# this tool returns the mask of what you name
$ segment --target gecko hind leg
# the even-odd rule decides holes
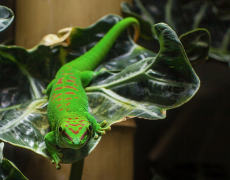
[[[42,91],[42,94],[46,94],[48,97],[50,95],[53,85],[55,81],[55,79],[54,79],[48,84],[47,88]]]
[[[106,71],[106,68],[102,68],[98,71],[84,71],[80,73],[81,83],[82,81],[82,86],[85,87],[90,84],[90,83],[94,77],[102,72]]]

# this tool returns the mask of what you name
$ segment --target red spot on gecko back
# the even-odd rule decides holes
[[[53,90],[59,90],[64,88],[62,87],[58,87]]]
[[[64,100],[69,100],[73,98],[67,98]]]
[[[73,84],[73,85],[78,86],[77,84]]]
[[[59,109],[59,111],[62,111],[64,109]]]
[[[64,73],[61,75],[73,75],[73,73]]]
[[[71,80],[67,80],[67,82],[75,82],[77,81]]]
[[[56,100],[58,101],[63,100],[61,99],[63,98],[59,98],[59,99]]]
[[[56,84],[56,85],[60,84],[64,83],[62,82],[63,78],[60,78]]]
[[[67,106],[71,103],[67,103],[66,106]]]
[[[57,104],[57,108],[62,105],[63,104],[59,104],[58,106]]]
[[[55,94],[55,93],[51,96],[52,98]]]
[[[77,79],[75,77],[71,76],[70,77],[70,78],[75,79]]]
[[[75,117],[75,119],[78,119],[78,117]]]
[[[71,92],[67,92],[64,94],[76,94],[72,92]]]
[[[80,120],[82,121],[78,121],[80,122],[87,121],[85,120]]]
[[[68,118],[70,120],[73,118]]]
[[[57,97],[63,94],[61,93],[58,94],[54,97],[53,98],[51,101],[52,101]]]
[[[77,91],[79,90],[71,86],[65,86],[65,88],[68,88],[73,89]]]
[[[78,99],[78,97],[74,97],[77,99]]]
[[[68,109],[70,108],[66,109],[66,111],[70,110]]]

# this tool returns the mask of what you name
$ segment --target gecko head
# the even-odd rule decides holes
[[[65,148],[79,149],[80,148],[84,146],[91,136],[92,131],[92,127],[89,122],[90,121],[82,119],[79,121],[65,121],[59,125],[57,129],[59,146]]]

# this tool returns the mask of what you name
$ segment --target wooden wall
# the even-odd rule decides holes
[[[20,0],[16,2],[16,44],[27,48],[31,48],[37,44],[43,36],[51,33],[55,33],[62,28],[75,26],[82,27],[86,27],[90,25],[105,15],[110,14],[116,14],[121,15],[121,11],[120,4],[123,0],[40,0],[36,1],[26,0]],[[131,0],[126,0],[127,2],[131,2]]]

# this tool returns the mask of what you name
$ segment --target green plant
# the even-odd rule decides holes
[[[105,119],[111,124],[117,123],[130,117],[137,117],[147,119],[163,119],[166,115],[166,110],[180,106],[192,98],[199,88],[199,79],[192,68],[189,62],[182,44],[174,31],[167,25],[162,22],[153,26],[152,31],[159,41],[160,49],[157,54],[136,44],[132,41],[127,30],[121,35],[105,59],[97,69],[105,68],[107,70],[97,76],[89,86],[85,88],[89,100],[90,112],[99,122]],[[16,46],[0,46],[0,78],[1,82],[0,91],[1,95],[0,124],[0,140],[7,142],[13,145],[32,150],[36,153],[50,159],[43,139],[45,134],[49,132],[49,126],[46,113],[47,103],[47,98],[42,95],[42,91],[54,77],[57,71],[61,66],[84,53],[97,43],[100,39],[121,17],[114,15],[107,15],[91,26],[85,29],[79,28],[73,28],[60,31],[58,40],[48,44],[46,39],[53,35],[48,36],[32,49],[27,49]],[[82,148],[78,150],[68,149],[63,149],[62,152],[64,154],[63,163],[74,163],[84,158],[94,149],[101,139],[101,137],[96,140],[93,138]]]

